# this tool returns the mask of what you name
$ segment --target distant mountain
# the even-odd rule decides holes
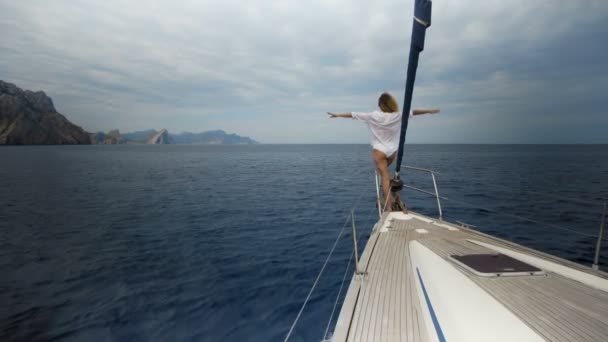
[[[0,80],[0,144],[18,145],[39,144],[90,144],[90,135],[80,127],[73,124],[62,115],[56,111],[51,98],[41,91],[35,92],[21,89],[15,85]]]
[[[215,131],[210,131],[198,133],[185,132],[177,134],[173,134],[172,137],[176,144],[213,144],[236,145],[240,145],[257,144],[258,142],[248,137],[243,137],[236,134],[229,134],[222,130],[213,130]]]
[[[173,140],[166,129],[162,129],[153,136],[147,141],[147,144],[172,144]]]

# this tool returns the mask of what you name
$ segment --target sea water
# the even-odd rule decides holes
[[[353,207],[362,250],[377,216],[373,166],[368,145],[139,146],[21,146],[0,148],[0,341],[282,341],[344,224],[346,229],[294,332],[292,341],[318,341],[322,340],[353,247],[348,217]],[[608,197],[608,145],[407,145],[404,164],[438,170],[437,181],[445,220],[465,222],[483,231],[589,266],[592,261],[603,201]],[[411,209],[437,218],[437,204],[433,196],[406,189],[402,195]],[[434,193],[430,175],[405,169],[401,177],[409,184]]]

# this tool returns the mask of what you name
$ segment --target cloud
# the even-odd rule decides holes
[[[377,94],[387,89],[401,96],[408,54],[413,1],[371,1],[150,1],[145,3],[114,0],[102,2],[60,0],[56,1],[0,2],[0,77],[27,89],[42,89],[52,96],[61,112],[90,131],[118,128],[126,130],[167,127],[171,131],[221,129],[236,131],[268,143],[347,142],[367,142],[366,129],[356,122],[327,120],[324,113],[329,110],[374,110]],[[422,55],[414,97],[414,105],[442,107],[442,114],[412,122],[408,142],[608,142],[606,135],[593,127],[608,126],[606,103],[608,47],[601,43],[608,34],[608,3],[604,1],[485,1],[434,1],[433,24],[428,32],[426,48]]]

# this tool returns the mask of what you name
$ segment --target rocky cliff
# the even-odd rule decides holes
[[[34,92],[20,89],[13,84],[0,81],[0,144],[24,145],[29,144],[90,144],[90,135],[80,127],[75,125],[55,110],[52,100],[42,91]]]
[[[147,144],[171,144],[173,143],[171,138],[167,130],[165,129],[161,129],[161,130],[157,132],[154,136],[147,141]]]

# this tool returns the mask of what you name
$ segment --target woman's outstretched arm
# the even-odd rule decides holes
[[[435,114],[440,112],[440,110],[436,108],[432,108],[434,109],[413,109],[412,111],[412,115],[433,114]]]
[[[331,118],[352,118],[352,114],[351,112],[345,113],[339,113],[327,112],[327,113],[330,117]]]
[[[412,115],[435,114],[440,112],[440,110],[435,108],[434,108],[432,109],[413,109],[411,113],[412,113]],[[353,118],[352,112],[342,113],[327,112],[330,118]]]

